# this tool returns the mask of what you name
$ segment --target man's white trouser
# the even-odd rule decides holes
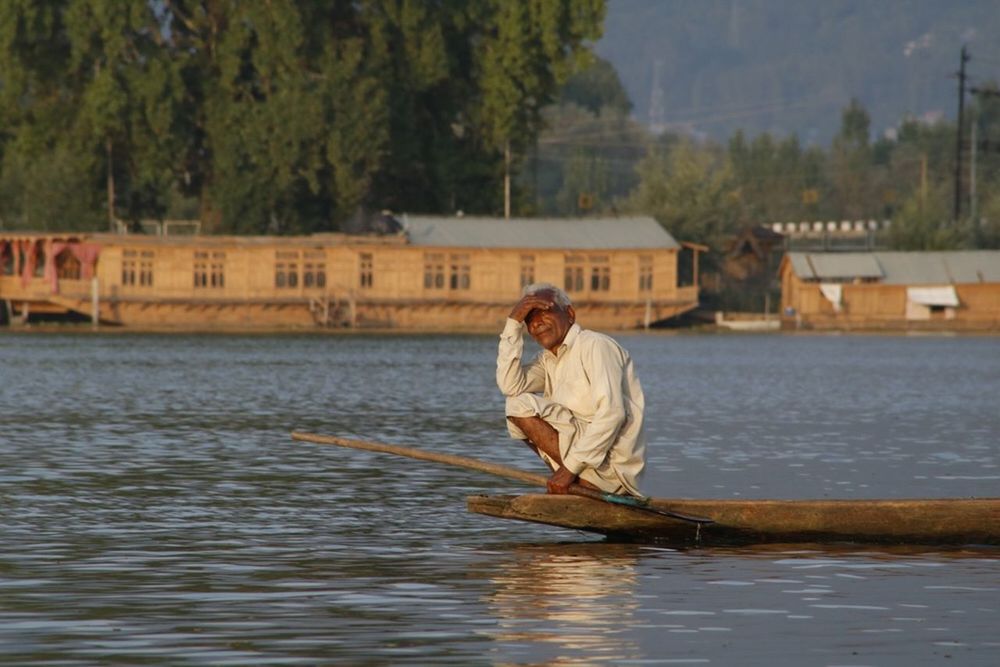
[[[538,416],[555,429],[558,435],[560,456],[565,460],[567,453],[578,439],[585,433],[588,423],[579,419],[567,408],[544,397],[529,392],[506,399],[505,415],[511,417],[531,417]],[[593,484],[602,490],[614,493],[627,493],[607,458],[598,468],[587,467],[580,473],[579,477]],[[528,440],[527,435],[511,421],[507,420],[508,431],[513,439]],[[539,454],[543,460],[554,472],[559,467],[553,459],[540,449]]]

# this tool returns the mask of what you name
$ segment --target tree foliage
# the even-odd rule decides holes
[[[12,0],[0,4],[0,195],[0,221],[3,225],[42,228],[107,226],[109,219],[163,218],[177,202],[196,201],[209,230],[242,233],[332,230],[360,205],[419,211],[468,210],[492,214],[499,207],[504,150],[510,145],[518,156],[535,143],[544,108],[556,97],[563,82],[585,62],[588,46],[600,35],[605,0],[485,0],[422,2],[415,0],[158,0]]]
[[[972,198],[971,151],[967,152],[960,186],[964,217],[952,222],[955,123],[903,121],[894,135],[872,136],[870,113],[855,99],[842,110],[839,130],[829,147],[801,143],[797,137],[735,132],[725,145],[672,133],[656,137],[629,116],[630,103],[614,68],[589,51],[602,30],[605,0],[47,0],[8,0],[0,4],[0,227],[41,229],[102,229],[114,219],[133,220],[197,214],[210,231],[237,233],[293,233],[333,230],[360,209],[497,214],[503,207],[502,181],[508,147],[515,175],[514,209],[518,214],[580,215],[636,212],[655,215],[677,238],[719,246],[746,225],[777,221],[893,219],[889,242],[899,248],[998,247],[1000,238],[1000,104],[995,85],[980,85],[962,125],[975,129],[976,168],[977,192]]]
[[[562,87],[559,98],[559,104],[564,105],[572,104],[587,110],[594,114],[600,114],[609,110],[625,116],[631,111],[633,106],[613,66],[608,61],[598,57],[593,57],[591,63],[571,76]]]
[[[737,216],[736,186],[731,165],[722,150],[698,148],[691,140],[680,140],[665,146],[654,147],[638,166],[641,182],[632,197],[630,208],[652,214],[678,239],[721,245],[730,230],[730,224]]]

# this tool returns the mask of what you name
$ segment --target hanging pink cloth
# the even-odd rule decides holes
[[[52,294],[58,294],[59,292],[57,261],[58,255],[70,245],[66,242],[56,241],[50,239],[45,242],[45,257],[44,278],[50,285]]]
[[[101,249],[101,245],[90,243],[80,243],[76,244],[70,244],[69,247],[74,256],[81,262],[81,279],[88,280],[94,276],[95,270],[95,264]]]
[[[26,288],[32,280],[36,265],[37,258],[36,255],[36,240],[22,240],[19,244],[24,257],[23,265],[21,268],[21,277],[22,287]]]

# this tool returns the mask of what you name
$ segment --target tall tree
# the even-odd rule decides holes
[[[640,182],[630,202],[633,210],[653,215],[676,239],[710,244],[720,249],[726,240],[736,229],[738,199],[735,190],[731,167],[722,152],[701,149],[689,140],[681,140],[668,149],[654,148],[638,167]]]
[[[0,4],[0,120],[0,191],[13,197],[0,203],[0,217],[51,227],[67,211],[66,225],[106,226],[109,217],[162,217],[179,197],[197,198],[209,230],[246,233],[330,230],[361,205],[402,210],[496,212],[499,202],[504,150],[509,144],[515,157],[532,144],[541,126],[540,113],[600,34],[605,0],[484,0],[425,2],[414,0],[155,0],[12,0]]]
[[[105,227],[119,217],[136,219],[142,215],[162,211],[164,200],[158,194],[171,183],[174,143],[171,126],[180,86],[162,52],[160,26],[149,4],[141,0],[67,0],[39,3],[17,0],[3,5],[0,16],[0,59],[5,76],[1,101],[10,149],[5,151],[0,187],[17,194],[6,204],[7,214],[20,218],[25,225],[48,228]]]
[[[613,65],[605,59],[594,56],[584,68],[570,76],[560,91],[559,104],[574,104],[597,114],[609,109],[622,114],[627,114],[631,112],[633,105]]]
[[[881,175],[874,172],[870,140],[870,116],[858,100],[852,99],[849,105],[842,111],[840,131],[834,139],[829,162],[829,178],[832,189],[832,199],[837,208],[832,213],[838,217],[850,219],[866,219],[880,207],[877,193],[882,179]]]
[[[73,116],[69,111],[80,99],[79,82],[69,75],[72,46],[66,20],[67,0],[61,2],[37,3],[27,0],[13,0],[0,5],[0,120],[0,148],[3,158],[0,180],[0,217],[6,226],[42,229],[57,229],[67,225],[92,228],[101,223],[101,217],[96,215],[100,200],[95,157],[81,150],[73,130]],[[80,216],[68,217],[75,210]]]
[[[599,38],[605,10],[604,0],[585,0],[554,2],[546,0],[494,0],[489,4],[494,13],[489,30],[483,37],[482,46],[477,51],[477,66],[481,80],[481,97],[474,116],[487,145],[504,154],[508,173],[514,155],[522,155],[541,129],[541,110],[553,100],[560,87],[574,71],[584,64],[584,42]]]
[[[611,107],[604,107],[598,115],[574,103],[549,106],[544,112],[545,128],[539,137],[537,147],[529,156],[523,184],[526,190],[534,190],[540,212],[561,215],[574,215],[611,212],[627,197],[639,181],[635,167],[645,155],[654,138],[634,120]]]
[[[795,135],[779,141],[766,132],[749,142],[742,132],[737,132],[729,141],[728,156],[732,166],[742,212],[741,216],[747,225],[797,219],[807,212],[816,214],[823,199],[822,161],[817,161],[815,152],[803,152]]]

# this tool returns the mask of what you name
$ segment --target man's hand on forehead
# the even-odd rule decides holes
[[[544,291],[534,294],[526,295],[515,305],[510,314],[510,318],[522,322],[533,316],[534,311],[548,311],[555,307],[554,295],[549,292]]]

